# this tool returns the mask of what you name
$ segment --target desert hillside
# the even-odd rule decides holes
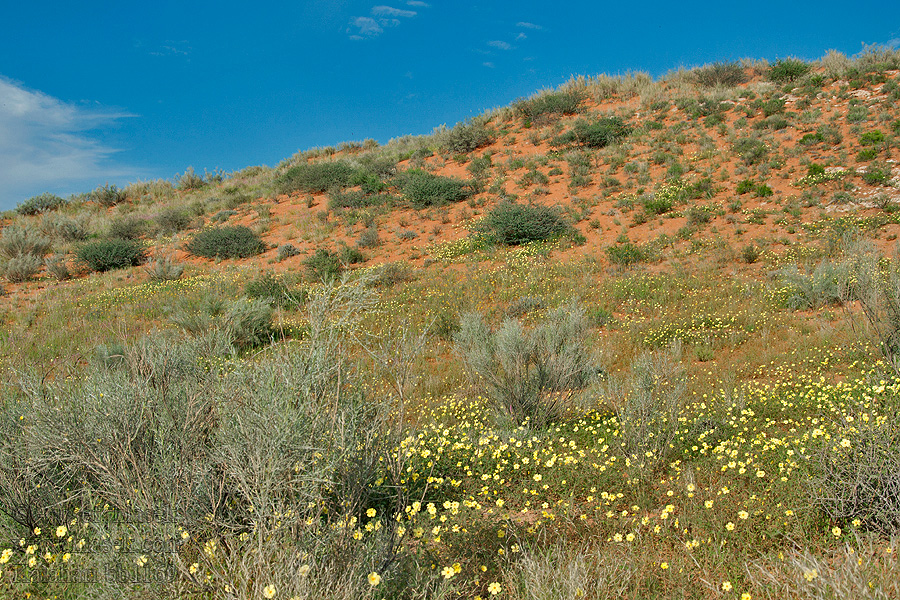
[[[870,49],[851,60],[835,51],[812,63],[794,59],[712,64],[654,79],[644,74],[581,77],[432,134],[304,150],[275,166],[201,175],[190,168],[176,178],[100,188],[65,200],[49,193],[25,200],[0,224],[0,358],[4,387],[0,405],[0,597],[45,598],[898,598],[900,342],[900,51]]]

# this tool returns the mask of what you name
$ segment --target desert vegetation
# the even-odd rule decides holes
[[[47,193],[25,200],[0,222],[0,374],[0,598],[488,598],[899,598],[900,432],[900,198],[897,163],[900,131],[900,52],[869,47],[859,55],[713,63],[654,79],[645,74],[580,77],[430,135],[305,150],[275,166],[201,175],[190,169],[172,179],[104,187],[65,199]]]

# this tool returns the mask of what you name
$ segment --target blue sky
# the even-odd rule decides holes
[[[298,150],[371,137],[383,143],[400,135],[429,133],[435,126],[454,123],[547,87],[559,85],[573,75],[616,74],[638,69],[659,76],[674,68],[748,57],[773,59],[791,55],[814,60],[832,48],[853,56],[866,44],[900,44],[900,8],[895,1],[714,3],[666,2],[538,2],[530,0],[480,2],[355,0],[216,2],[169,1],[133,2],[84,0],[80,2],[2,3],[0,21],[6,25],[0,40],[0,210],[46,190],[65,195],[85,191],[107,182],[123,185],[141,179],[170,178],[187,168],[231,171],[257,164],[275,165]]]

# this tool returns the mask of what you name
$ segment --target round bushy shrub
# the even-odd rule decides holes
[[[114,185],[107,184],[97,188],[91,192],[90,197],[92,200],[105,207],[111,207],[125,200],[125,193],[116,186]]]
[[[296,191],[309,193],[324,192],[330,189],[341,188],[350,185],[354,175],[354,170],[351,165],[343,161],[332,161],[307,164],[302,164],[291,168],[276,180],[276,188],[280,193],[289,194]]]
[[[146,257],[145,247],[139,240],[109,239],[86,243],[76,250],[76,259],[91,271],[101,272],[143,264]]]
[[[459,179],[440,176],[416,169],[412,169],[403,174],[401,181],[402,191],[413,207],[418,209],[443,205],[464,200],[471,196],[472,190],[468,183]]]
[[[16,212],[22,215],[34,215],[58,209],[66,203],[64,199],[54,194],[48,193],[44,193],[37,196],[32,197],[22,203],[16,207]]]
[[[798,59],[791,58],[785,59],[778,59],[770,69],[768,75],[769,79],[776,82],[792,82],[809,72],[811,68],[810,64]]]
[[[246,258],[260,253],[265,250],[265,245],[257,234],[245,226],[228,226],[206,229],[199,232],[186,244],[187,251],[194,255],[209,258]]]
[[[42,261],[40,257],[30,254],[23,254],[16,257],[9,259],[4,267],[4,275],[8,281],[15,283],[27,281],[31,279],[40,269],[42,265]]]
[[[526,205],[510,202],[503,202],[491,209],[479,224],[478,231],[486,236],[496,243],[507,245],[516,245],[555,238],[570,232],[572,228],[563,218],[560,209],[539,205]]]

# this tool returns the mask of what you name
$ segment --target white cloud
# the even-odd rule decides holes
[[[492,62],[488,62],[490,61],[486,62],[484,62],[481,64],[485,67],[490,68],[495,68],[495,64]]]
[[[366,37],[373,37],[379,35],[383,32],[383,29],[376,20],[369,17],[357,17],[352,21],[352,25],[356,27],[358,31],[358,35]]]
[[[543,27],[539,25],[533,23],[527,22],[519,22],[515,25],[518,27],[530,29],[539,30],[543,29]]]
[[[411,18],[417,15],[415,11],[399,9],[383,5],[379,5],[372,8],[370,17],[353,17],[350,22],[350,26],[347,31],[351,40],[359,40],[370,39],[380,35],[388,27],[395,27],[401,24],[400,18]]]
[[[527,35],[523,33],[520,32],[515,39],[518,41],[521,40],[527,39]]]
[[[110,179],[133,177],[138,174],[137,170],[111,164],[110,159],[118,150],[104,144],[87,133],[124,118],[136,116],[124,113],[89,109],[66,103],[39,91],[30,90],[19,84],[0,76],[0,206],[11,206],[25,199],[22,195],[33,195],[42,191],[54,191],[68,185],[78,189],[78,184],[101,178]]]
[[[419,0],[409,0],[405,3],[409,6],[419,7],[426,8],[430,7],[430,4],[427,3]]]
[[[511,50],[511,45],[505,42],[497,40],[493,40],[486,43],[491,47],[502,50]]]
[[[382,17],[395,17],[410,18],[416,16],[417,12],[413,11],[399,9],[387,6],[374,6],[371,12],[373,16]]]

